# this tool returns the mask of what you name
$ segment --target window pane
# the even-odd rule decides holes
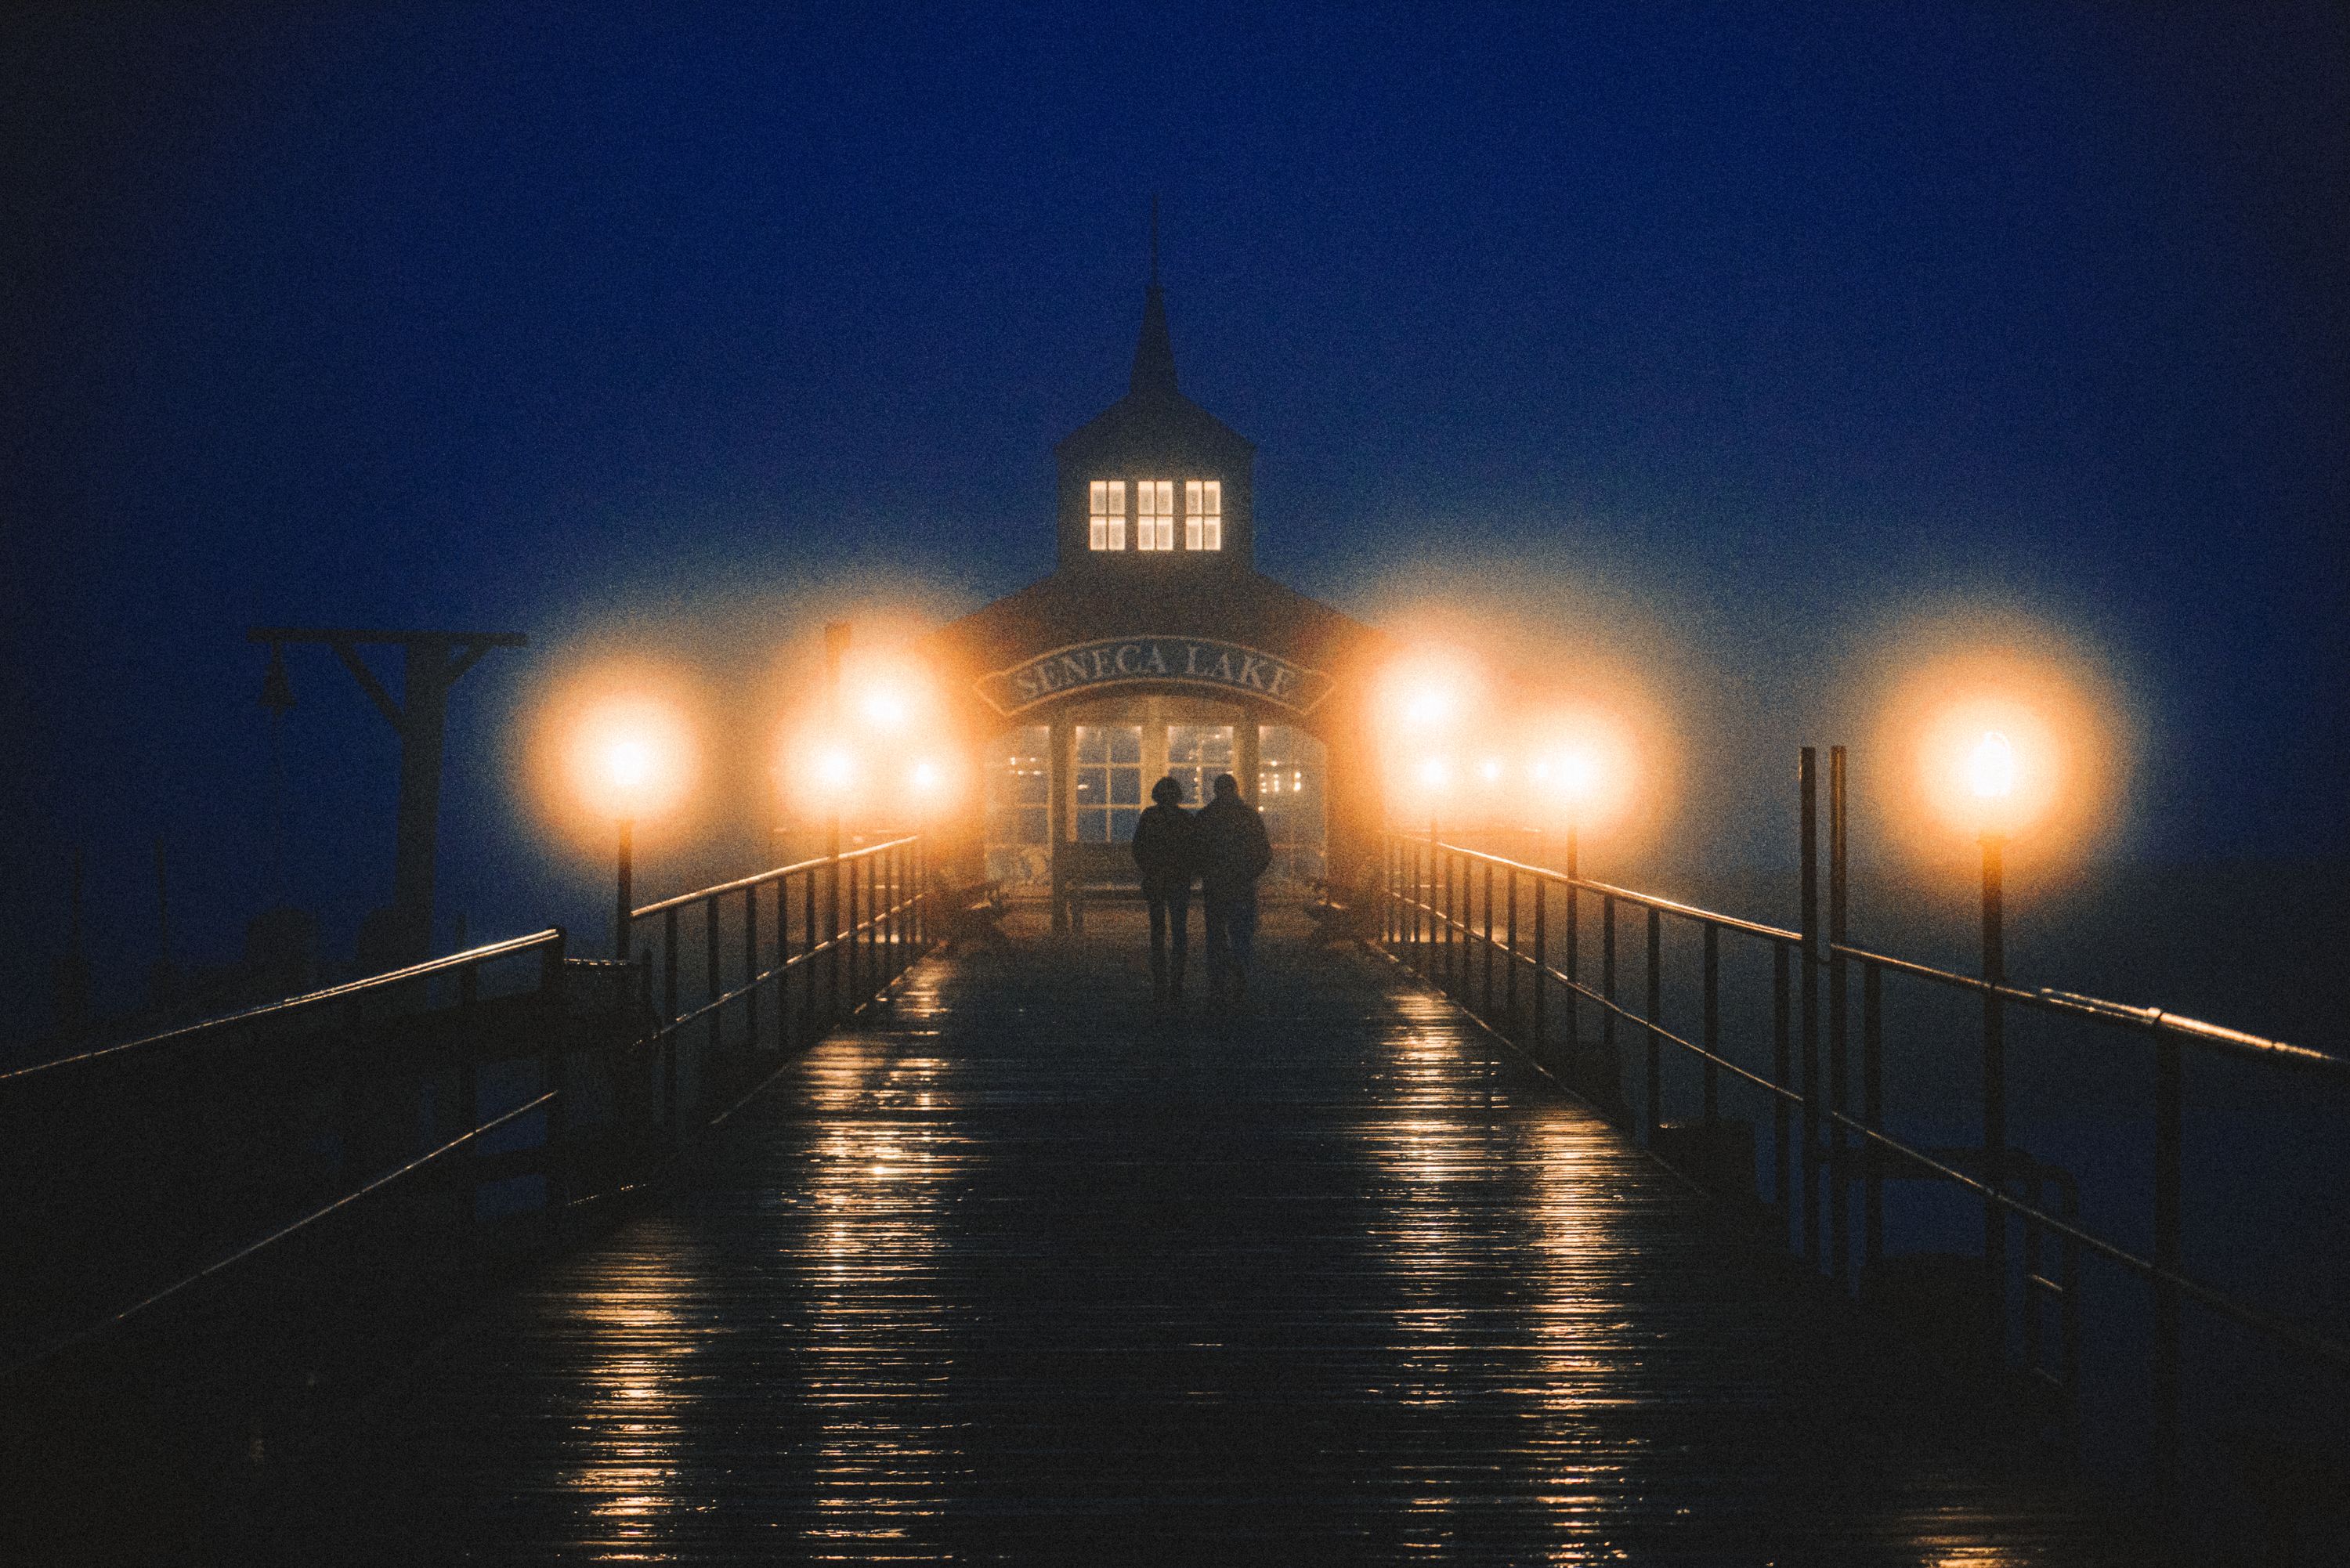
[[[1114,763],[1139,764],[1140,760],[1140,731],[1139,726],[1106,727],[1109,746],[1109,760]]]
[[[1108,813],[1099,810],[1084,810],[1077,814],[1077,841],[1083,843],[1108,843]]]
[[[1099,766],[1078,767],[1076,776],[1076,800],[1082,806],[1097,806],[1106,804],[1107,790],[1107,770]]]
[[[1110,770],[1109,798],[1111,804],[1120,805],[1139,805],[1140,795],[1139,768],[1118,767]]]
[[[1107,760],[1107,742],[1104,729],[1100,726],[1080,725],[1076,728],[1075,740],[1075,760],[1083,763],[1099,763]]]
[[[1114,810],[1108,814],[1114,841],[1123,843],[1132,841],[1139,813],[1134,810]]]
[[[1042,806],[1031,808],[1023,808],[1017,814],[1018,842],[1024,844],[1042,844],[1046,842],[1049,829],[1047,809]]]

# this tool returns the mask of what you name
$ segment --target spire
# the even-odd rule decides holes
[[[1134,359],[1129,389],[1133,393],[1170,396],[1178,394],[1176,369],[1159,276],[1159,227],[1158,198],[1154,193],[1151,208],[1149,268],[1144,315]]]

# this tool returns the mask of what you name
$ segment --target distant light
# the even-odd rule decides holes
[[[2015,760],[2012,747],[2005,734],[1998,731],[1987,731],[1969,757],[1967,767],[1970,786],[1975,795],[1985,800],[2004,798],[2012,794],[2015,781]]]
[[[1481,765],[1481,775],[1486,784],[1497,784],[1503,775],[1503,763],[1499,758],[1488,758]]]
[[[1558,791],[1570,800],[1579,803],[1588,801],[1596,793],[1600,782],[1601,771],[1598,758],[1591,749],[1576,747],[1563,753],[1557,760],[1556,778]]]
[[[1552,772],[1551,763],[1546,760],[1537,760],[1532,766],[1532,776],[1538,782],[1548,780]]]
[[[1439,756],[1431,756],[1423,760],[1418,770],[1419,781],[1424,788],[1432,792],[1441,792],[1449,784],[1450,769],[1444,759]]]
[[[916,763],[910,772],[910,782],[917,791],[926,793],[933,791],[939,787],[942,776],[940,769],[935,763],[925,760]]]
[[[1453,705],[1451,694],[1442,689],[1430,686],[1419,689],[1408,695],[1403,705],[1404,716],[1417,726],[1432,727],[1441,723],[1451,715]]]
[[[904,728],[909,715],[909,703],[904,693],[893,685],[876,684],[868,688],[863,694],[859,706],[866,719],[877,728],[892,732]]]
[[[854,781],[856,774],[855,759],[847,748],[839,745],[830,745],[820,749],[816,758],[815,770],[816,778],[827,790],[836,791],[845,789]]]

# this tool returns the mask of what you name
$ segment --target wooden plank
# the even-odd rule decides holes
[[[1233,1023],[1152,1016],[1137,913],[1107,911],[1079,939],[1027,931],[1012,951],[923,964],[892,1011],[824,1041],[732,1124],[698,1185],[500,1302],[403,1384],[401,1398],[278,1504],[289,1553],[327,1561],[1383,1561],[1425,1554],[1468,1561],[2144,1562],[2147,1551],[1996,1429],[1976,1423],[1871,1349],[1783,1260],[1731,1233],[1708,1202],[1440,1001],[1360,950],[1311,948],[1302,919],[1271,921],[1253,1014]]]

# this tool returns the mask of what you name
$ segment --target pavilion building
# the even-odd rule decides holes
[[[1370,683],[1393,648],[1383,634],[1256,571],[1253,443],[1180,391],[1162,291],[1149,283],[1128,393],[1057,444],[1056,568],[1047,576],[938,630],[927,650],[946,679],[949,725],[981,782],[968,811],[941,834],[953,858],[1019,895],[1052,897],[1057,924],[1087,890],[1134,879],[1128,843],[1154,782],[1171,774],[1198,806],[1217,774],[1230,773],[1265,815],[1276,851],[1275,876],[1349,882],[1377,849],[1382,795],[1371,741]]]

